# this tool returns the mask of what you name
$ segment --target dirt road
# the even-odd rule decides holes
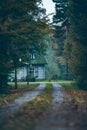
[[[45,83],[41,83],[38,87],[31,91],[25,93],[20,97],[16,99],[11,103],[7,104],[4,108],[0,109],[0,123],[1,125],[4,120],[5,119],[10,115],[8,114],[15,113],[20,109],[20,108],[24,106],[24,104],[25,104],[30,101],[37,97],[43,90],[46,86],[46,84]]]
[[[54,89],[53,95],[54,99],[51,106],[49,110],[46,114],[45,118],[40,122],[39,123],[36,127],[35,130],[87,130],[87,111],[83,110],[83,111],[79,109],[78,108],[73,102],[73,101],[70,95],[68,95],[64,89],[58,84],[57,83],[53,83]]]

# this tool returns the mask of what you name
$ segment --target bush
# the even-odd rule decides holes
[[[33,76],[27,76],[26,79],[27,82],[35,82],[36,80],[37,79]]]
[[[58,79],[58,75],[53,75],[52,78],[53,80],[57,80]]]

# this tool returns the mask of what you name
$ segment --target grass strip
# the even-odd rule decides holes
[[[79,89],[79,87],[76,83],[72,82],[66,83],[68,82],[64,83],[62,82],[58,84],[62,85],[65,89]]]

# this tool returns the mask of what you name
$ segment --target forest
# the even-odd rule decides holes
[[[47,14],[45,9],[43,5],[43,0],[0,0],[0,129],[3,130],[66,130],[87,130],[87,0],[51,0],[54,5],[55,3],[55,13],[51,14]],[[39,71],[36,65],[36,70],[37,74],[43,70],[44,70],[46,77],[44,80],[35,80],[34,82],[30,82],[30,78],[37,78],[35,77],[30,77],[29,72],[29,66],[35,73],[33,66],[33,61],[31,65],[31,61],[35,60],[35,55],[43,56],[45,60],[41,59],[41,60],[46,61],[44,66],[41,65]],[[26,64],[26,80],[18,81],[18,69],[22,67]],[[12,71],[14,71],[14,81],[10,81]],[[52,15],[52,21],[50,21],[49,15]],[[19,74],[22,75],[22,73]]]
[[[63,61],[65,61],[66,65],[66,71],[65,75],[66,79],[71,79],[76,80],[76,81],[83,89],[87,89],[87,34],[86,36],[87,28],[87,9],[86,11],[87,4],[86,0],[79,0],[81,1],[75,0],[53,0],[54,3],[55,1],[55,7],[56,13],[53,18],[55,28],[54,35],[55,39],[56,37],[56,43],[58,47],[58,48],[56,51],[56,55],[58,60],[58,64],[60,65],[61,70],[63,70]]]
[[[41,54],[46,55],[46,56],[48,60],[47,73],[45,74],[49,75],[54,74],[48,78],[53,79],[59,79],[72,80],[76,81],[81,88],[86,89],[87,89],[87,34],[86,36],[87,28],[87,4],[86,0],[52,0],[55,4],[55,8],[56,14],[54,14],[52,23],[49,22],[49,18],[46,14],[46,9],[42,8],[41,3],[42,5],[42,0],[31,0],[33,1],[25,0],[18,0],[20,1],[14,0],[2,0],[4,1],[0,1],[0,88],[1,90],[6,89],[7,89],[8,83],[8,79],[9,75],[14,68],[15,72],[15,84],[16,82],[17,84],[16,70],[20,65],[19,59],[22,58],[22,62],[29,61],[30,55],[34,50],[37,53]],[[18,88],[16,83],[16,87],[14,88]],[[51,57],[50,54],[50,50],[51,52]]]

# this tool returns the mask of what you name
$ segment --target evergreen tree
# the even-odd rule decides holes
[[[46,53],[46,59],[47,63],[46,68],[46,80],[47,78],[50,82],[50,80],[54,80],[58,79],[58,78],[60,75],[60,71],[57,65],[55,54],[55,52],[53,48],[55,40],[54,39],[52,34],[48,35],[45,37],[45,38],[47,45],[48,45]]]
[[[65,44],[66,40],[68,43],[68,37],[67,39],[68,35],[67,36],[68,32],[68,25],[69,27],[68,20],[67,12],[68,6],[68,0],[53,0],[54,3],[55,1],[55,7],[56,13],[53,18],[54,26],[55,27],[54,36],[56,39],[56,43],[58,47],[57,46],[56,53],[58,64],[58,65],[61,71],[61,76],[59,77],[63,78],[67,78],[66,73],[69,71],[66,71],[66,67],[67,65],[65,64],[69,62],[66,62],[67,57],[65,53],[64,52]],[[67,42],[66,44],[68,44]]]
[[[70,24],[70,28],[69,33],[70,31],[70,37],[72,40],[72,51],[71,60],[72,72],[74,75],[76,79],[80,85],[81,86],[84,88],[82,89],[86,88],[87,90],[87,34],[86,36],[87,30],[87,1],[85,0],[79,0],[81,1],[75,0],[70,0],[69,3],[69,10]]]
[[[64,53],[66,57],[66,60],[70,67],[70,70],[74,76],[74,77],[82,87],[87,89],[87,34],[86,36],[87,28],[87,1],[85,0],[79,0],[81,1],[75,0],[68,0],[70,1],[62,0],[52,0],[58,5],[58,8],[56,8],[57,12],[59,12],[59,13],[55,13],[58,14],[57,16],[53,18],[57,19],[55,21],[59,22],[61,21],[66,28],[66,39],[64,43]],[[56,37],[60,37],[59,27],[58,27],[55,29],[59,31],[54,32],[56,33]],[[68,2],[68,8],[65,9],[65,10],[62,10],[62,8],[64,9],[66,7],[61,6],[60,5],[64,5],[65,2]],[[63,19],[60,17],[65,15],[62,14],[66,14],[67,17],[63,17],[65,18]],[[68,68],[68,64],[67,64],[66,68]],[[66,9],[68,9],[67,12],[67,14],[66,12]],[[61,13],[60,13],[61,11],[63,12]],[[59,9],[59,5],[60,6],[60,7]],[[68,20],[68,25],[67,23]],[[65,22],[64,20],[65,19]],[[64,24],[63,22],[64,21]],[[63,38],[62,39],[63,41]]]
[[[2,0],[4,1],[0,1],[0,88],[5,87],[6,89],[8,75],[12,67],[16,68],[18,66],[19,62],[19,58],[24,57],[22,58],[26,58],[27,54],[27,53],[31,53],[34,50],[38,51],[36,52],[41,52],[41,53],[45,51],[45,48],[46,46],[44,42],[44,36],[48,31],[48,27],[46,18],[44,17],[45,15],[45,10],[40,7],[41,1],[42,0],[31,0],[33,1],[27,0]]]

